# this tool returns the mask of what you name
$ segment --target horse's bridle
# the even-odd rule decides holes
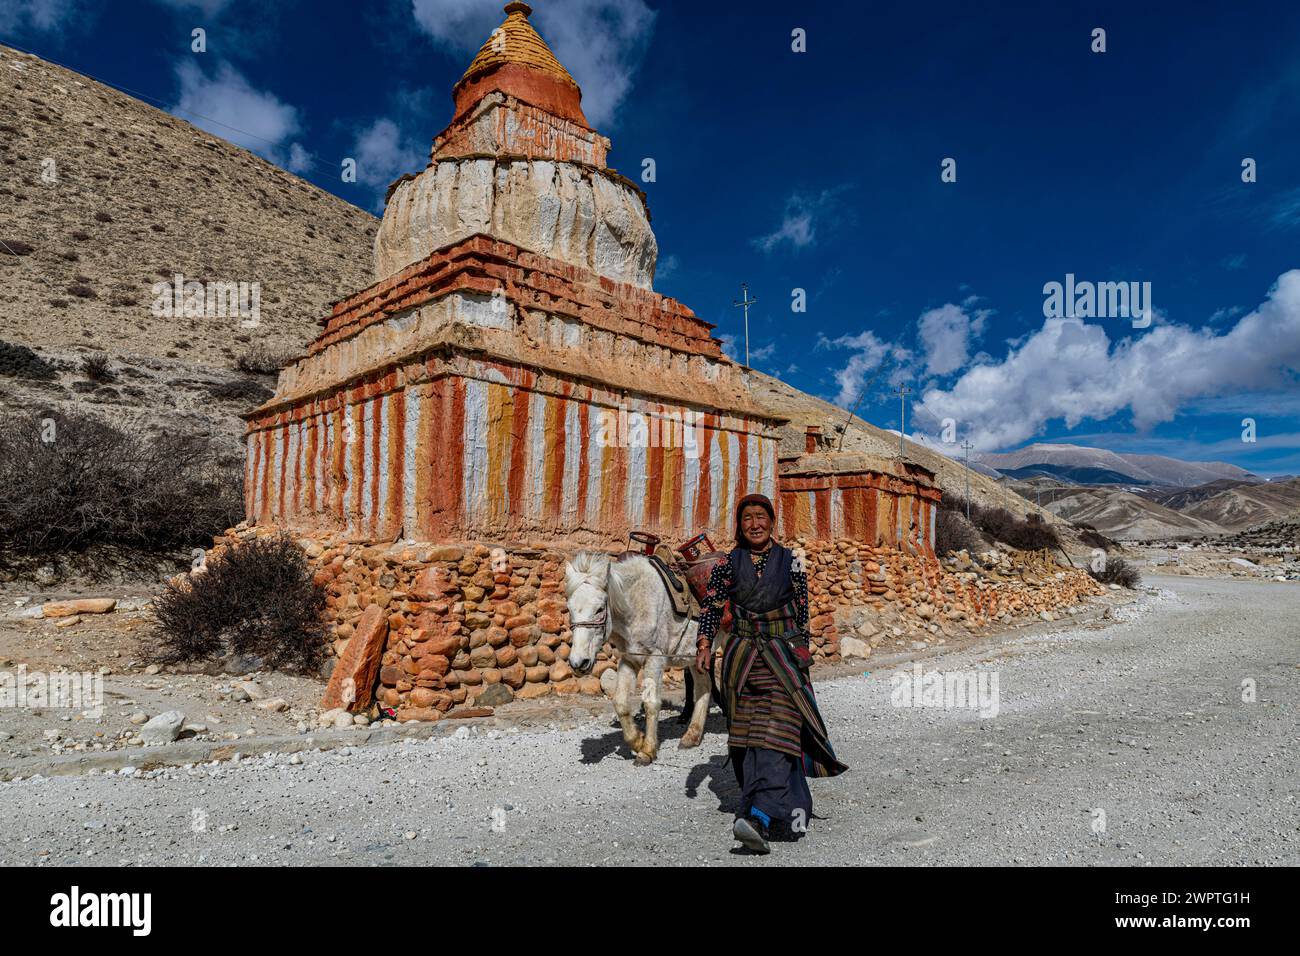
[[[604,627],[607,619],[607,608],[602,608],[596,617],[589,621],[570,621],[570,628],[587,627]]]
[[[580,627],[605,627],[607,619],[608,609],[608,598],[606,595],[606,600],[595,617],[587,621],[570,621],[571,630]],[[589,580],[584,580],[578,587],[593,583]]]

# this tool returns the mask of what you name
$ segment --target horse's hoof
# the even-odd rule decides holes
[[[696,734],[688,733],[679,740],[679,749],[689,749],[697,747],[702,743],[702,734]]]
[[[634,763],[637,766],[647,766],[654,762],[656,756],[642,751],[638,751],[635,756]]]

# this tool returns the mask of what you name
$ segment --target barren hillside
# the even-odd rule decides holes
[[[194,428],[216,434],[233,454],[243,432],[238,413],[263,399],[274,374],[250,375],[236,368],[248,355],[275,357],[299,350],[317,331],[316,321],[336,298],[370,283],[375,218],[252,154],[144,103],[43,60],[0,46],[0,159],[8,172],[0,188],[0,341],[9,345],[0,367],[0,406],[33,412],[89,406],[117,420],[144,420],[157,426]],[[186,281],[258,283],[257,318],[227,309],[225,316],[169,315],[155,307],[155,282],[172,282],[179,272]],[[86,359],[98,352],[109,358],[109,380],[96,381],[82,372]],[[42,369],[13,346],[34,347]]]
[[[374,217],[249,153],[166,113],[70,71],[0,45],[0,97],[6,105],[0,125],[0,153],[9,175],[0,190],[0,238],[12,251],[0,247],[0,298],[5,308],[5,338],[38,346],[85,346],[186,359],[205,365],[228,366],[252,343],[282,350],[304,345],[331,301],[370,282]],[[240,318],[178,318],[155,315],[153,285],[179,273],[187,280],[260,283],[260,321],[256,327],[243,327]]]

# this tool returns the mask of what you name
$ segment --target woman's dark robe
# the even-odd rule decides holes
[[[794,648],[808,646],[806,591],[796,591],[792,551],[774,542],[760,577],[747,549],[737,547],[714,572],[701,635],[712,638],[722,601],[731,599],[734,623],[724,647],[718,685],[721,706],[727,718],[731,755],[745,800],[774,819],[789,819],[797,808],[811,816],[811,798],[804,776],[830,777],[849,769],[836,759],[807,672],[798,666]]]

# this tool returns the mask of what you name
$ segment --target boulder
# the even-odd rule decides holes
[[[839,648],[841,656],[845,658],[866,658],[870,656],[871,652],[871,647],[865,642],[857,638],[847,636],[840,639]]]
[[[331,677],[320,705],[323,710],[342,707],[352,711],[365,710],[370,706],[388,631],[388,622],[382,608],[372,602],[363,612],[343,657],[339,661]]]
[[[146,745],[160,745],[173,742],[178,738],[184,725],[185,717],[183,712],[172,710],[159,714],[151,719],[140,728],[139,736]]]
[[[99,614],[112,612],[115,608],[117,603],[116,599],[110,598],[99,598],[49,602],[42,606],[42,616],[46,618],[69,617],[80,614]]]
[[[510,702],[515,696],[510,687],[501,683],[496,683],[487,686],[474,700],[474,706],[479,707],[496,707]]]

